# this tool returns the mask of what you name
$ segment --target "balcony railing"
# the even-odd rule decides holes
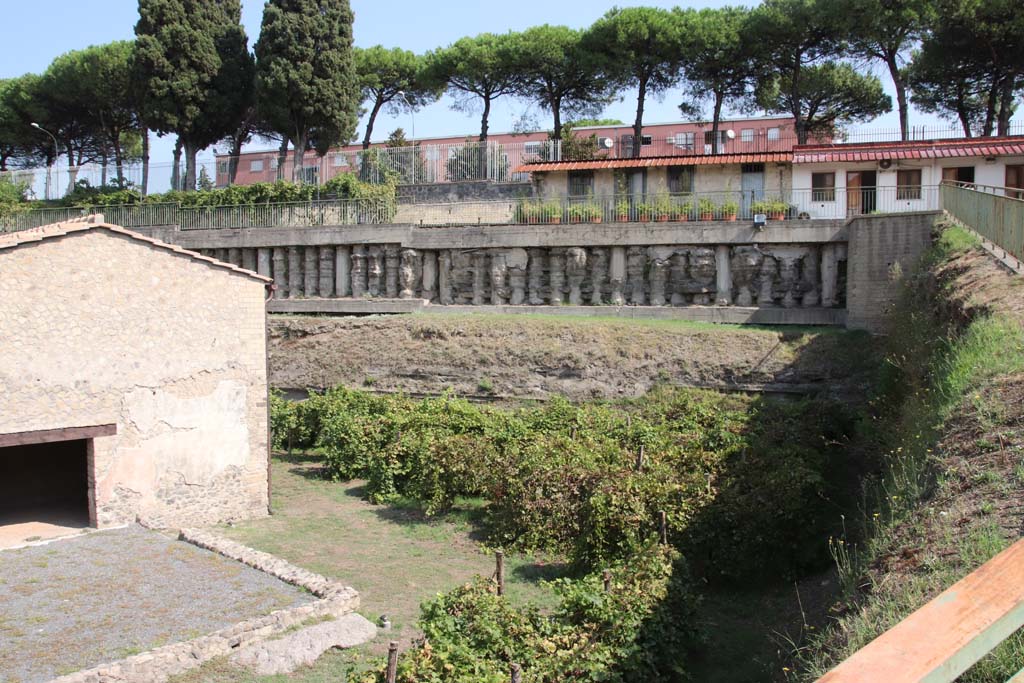
[[[1024,189],[962,183],[943,183],[940,188],[942,208],[955,218],[1010,254],[1019,262],[1024,260]]]

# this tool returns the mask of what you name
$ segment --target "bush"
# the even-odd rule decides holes
[[[674,551],[648,544],[633,557],[610,568],[611,591],[605,592],[601,572],[578,579],[561,579],[552,583],[561,605],[551,617],[542,615],[535,607],[514,608],[505,598],[494,595],[492,582],[479,579],[424,604],[420,624],[424,634],[424,644],[400,657],[397,679],[404,683],[506,683],[513,662],[521,666],[524,680],[539,683],[570,681],[636,682],[685,680],[685,650],[696,640],[692,617],[696,603],[684,564]],[[377,671],[368,680],[383,681],[383,671]]]

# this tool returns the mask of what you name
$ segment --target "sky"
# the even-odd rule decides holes
[[[681,3],[651,0],[635,4],[612,0],[519,0],[511,3],[495,3],[482,0],[444,0],[434,3],[409,0],[350,0],[355,15],[354,36],[356,45],[364,47],[381,44],[387,47],[397,46],[420,53],[449,44],[464,36],[487,32],[499,33],[545,23],[585,28],[614,5],[640,4],[670,8]],[[49,0],[39,5],[18,0],[0,0],[7,29],[0,45],[0,78],[17,76],[27,72],[42,72],[59,53],[132,37],[137,16],[137,0]],[[417,137],[479,134],[479,116],[450,110],[451,99],[446,98],[413,114],[390,115],[382,112],[375,125],[374,139],[382,139],[399,125],[410,135],[414,123]],[[493,108],[490,123],[491,133],[511,131],[522,116],[532,116],[543,126],[548,124],[549,116],[534,105],[503,97]],[[680,92],[672,91],[659,102],[647,102],[644,120],[648,123],[679,121]],[[242,0],[243,22],[252,45],[258,37],[264,0]],[[636,98],[628,94],[622,100],[609,106],[603,116],[633,122]],[[153,163],[170,163],[173,136],[153,140],[152,155]],[[869,124],[872,129],[898,130],[898,118],[893,112]],[[949,126],[933,117],[914,112],[911,125]],[[701,1],[688,3],[694,8],[722,6],[729,2]],[[875,70],[891,95],[892,89],[886,74],[876,66]],[[366,124],[363,120],[357,133],[360,140]],[[212,157],[212,149],[203,156]]]

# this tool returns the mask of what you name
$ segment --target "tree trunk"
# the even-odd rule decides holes
[[[898,110],[901,133],[901,140],[906,141],[909,139],[909,107],[907,95],[907,88],[900,72],[896,54],[888,54],[886,60],[897,97]]]
[[[231,146],[229,151],[228,170],[228,185],[230,186],[235,184],[240,159],[241,149],[245,135],[237,135],[232,138]]]
[[[714,93],[714,106],[712,128],[712,153],[717,155],[719,143],[719,131],[721,112],[724,101],[724,94],[719,91]]]
[[[198,151],[198,147],[193,143],[189,141],[185,141],[184,145],[185,161],[186,165],[185,170],[184,189],[190,192],[196,190],[197,173],[196,164],[196,159]]]
[[[306,148],[308,133],[303,131],[295,137],[295,144],[293,152],[293,158],[292,181],[296,183],[300,183],[302,179],[303,161]]]
[[[150,161],[148,129],[144,126],[141,131],[142,135],[142,164],[141,193],[144,198],[147,194],[148,189],[149,161]]]
[[[183,144],[180,135],[176,141],[173,153],[173,164],[171,178],[171,185],[173,190],[178,191],[182,190],[182,186],[180,174],[180,164]]]
[[[69,194],[74,190],[79,170],[79,166],[76,162],[75,152],[72,145],[68,144],[66,152],[69,160],[68,175],[68,186],[64,194]]]
[[[278,150],[278,158],[277,179],[279,180],[284,177],[284,171],[286,164],[289,140],[288,136],[282,136],[282,140]]]
[[[647,84],[647,78],[641,78],[639,83],[637,103],[636,115],[633,127],[633,140],[631,157],[638,158],[641,156],[643,119],[644,108]]]
[[[487,180],[489,177],[488,160],[488,146],[487,142],[488,134],[488,123],[491,101],[491,97],[485,97],[483,112],[481,120],[481,132],[479,138],[480,143],[478,151],[478,161],[474,180]]]
[[[553,115],[553,131],[551,137],[552,140],[561,140],[562,125],[560,111],[561,99],[556,97],[551,100],[551,107]]]
[[[101,187],[105,187],[107,184],[107,168],[108,160],[106,152],[101,153]]]
[[[998,83],[994,83],[988,92],[987,99],[985,119],[982,132],[982,136],[991,136],[995,125],[995,121],[1000,91]]]
[[[383,104],[380,98],[377,98],[371,111],[368,120],[362,146],[364,150],[369,149],[371,142],[371,137],[375,122],[375,120]]]
[[[1010,135],[1010,122],[1013,114],[1014,96],[1014,86],[1016,82],[1016,75],[1010,75],[1005,78],[1002,84],[997,124],[997,135],[1002,136]]]

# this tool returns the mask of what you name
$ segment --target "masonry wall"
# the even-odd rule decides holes
[[[874,332],[884,332],[886,318],[895,300],[898,278],[910,272],[930,244],[932,227],[937,214],[933,212],[914,213],[854,217],[848,225],[847,326],[853,329],[864,329]]]
[[[267,405],[264,284],[257,280],[99,228],[0,251],[0,397],[0,434],[115,423],[117,435],[95,438],[90,452],[91,482],[95,492],[94,518],[99,527],[129,522],[139,517],[159,525],[203,524],[267,514]]]

